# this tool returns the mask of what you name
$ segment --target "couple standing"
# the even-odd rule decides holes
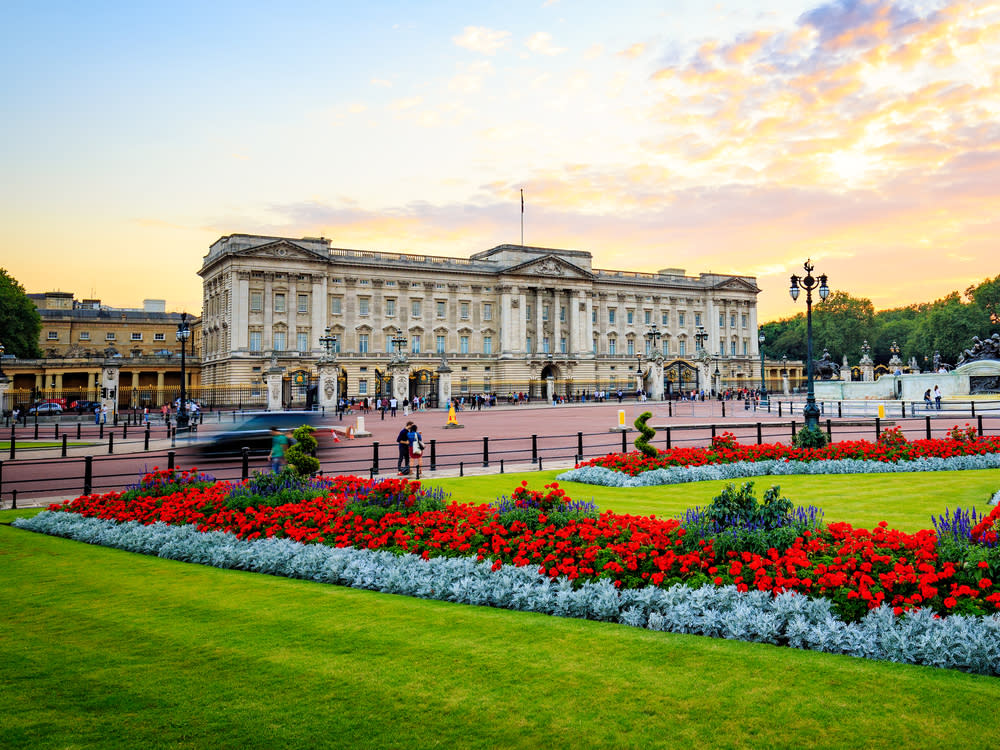
[[[397,465],[397,470],[400,475],[409,475],[412,461],[416,467],[416,478],[420,479],[421,462],[424,445],[417,427],[413,422],[407,422],[397,435],[398,454]]]

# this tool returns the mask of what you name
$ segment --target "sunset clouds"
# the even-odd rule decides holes
[[[160,19],[135,16],[110,28],[94,19],[45,18],[59,58],[26,68],[16,38],[0,58],[17,113],[0,148],[0,167],[15,178],[0,188],[1,263],[33,292],[58,287],[126,306],[156,295],[196,313],[201,295],[197,269],[208,245],[221,234],[244,232],[330,236],[338,246],[464,256],[519,237],[520,189],[526,191],[525,242],[593,251],[597,267],[728,272],[759,276],[762,319],[796,312],[786,292],[787,278],[810,256],[835,287],[884,307],[931,299],[1000,272],[997,210],[1000,187],[1000,3],[867,0],[696,3],[630,3],[611,14],[600,2],[514,4],[503,16],[458,4],[393,19],[385,9],[364,16],[336,6],[319,19],[296,6],[266,24],[262,7],[238,16],[209,17],[197,33],[182,22],[163,30]],[[178,267],[156,272],[158,291],[119,277],[120,259],[146,255],[173,258]],[[178,43],[145,49],[129,41],[162,31]],[[18,40],[43,21],[27,14],[17,22]]]

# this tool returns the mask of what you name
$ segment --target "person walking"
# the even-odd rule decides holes
[[[281,471],[287,461],[285,453],[290,443],[290,439],[275,426],[271,426],[270,430],[272,438],[272,447],[269,455],[272,471],[276,473]]]
[[[99,425],[101,416],[101,406],[96,406],[94,411],[95,417],[95,425]]]
[[[397,471],[399,475],[408,475],[410,471],[410,445],[409,432],[412,426],[412,422],[408,420],[398,434],[396,439],[398,448]]]
[[[408,438],[410,463],[416,467],[416,479],[420,480],[421,474],[421,464],[424,447],[421,435],[416,424],[410,423],[409,427]]]
[[[936,410],[941,410],[941,406],[942,394],[940,390],[938,385],[934,385],[933,395],[936,407]]]
[[[931,389],[926,389],[923,397],[925,405],[925,410],[929,410],[932,408],[932,404]]]
[[[394,396],[389,399],[389,406],[392,418],[393,417],[397,416],[398,402],[395,396]]]

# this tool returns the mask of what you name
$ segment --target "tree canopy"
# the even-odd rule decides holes
[[[922,368],[929,364],[938,352],[942,362],[954,365],[974,335],[985,338],[1000,330],[1000,275],[965,290],[964,297],[957,291],[932,303],[922,303],[876,312],[870,300],[854,297],[839,290],[813,307],[813,334],[814,356],[819,357],[824,349],[828,349],[832,358],[839,362],[845,354],[852,364],[860,359],[862,343],[867,340],[871,348],[871,356],[878,363],[888,363],[892,342],[896,343],[904,360],[915,357]],[[760,326],[766,338],[764,350],[766,356],[776,359],[784,355],[792,359],[806,359],[806,316],[804,312],[793,317],[767,323]]]
[[[35,306],[27,296],[23,287],[4,269],[0,268],[0,342],[4,345],[6,354],[24,358],[40,357],[41,353],[38,341],[41,328],[41,318]]]

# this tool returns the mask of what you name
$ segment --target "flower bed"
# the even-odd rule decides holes
[[[878,441],[843,441],[816,449],[802,449],[780,444],[745,445],[738,443],[731,432],[715,437],[708,448],[677,448],[660,452],[653,458],[640,452],[614,453],[581,462],[574,469],[558,475],[559,480],[611,486],[643,486],[769,475],[842,473],[883,473],[1000,468],[1000,437],[978,437],[973,428],[955,426],[947,439],[907,441],[898,427],[883,432]]]
[[[295,480],[279,475],[258,475],[244,484],[216,483],[195,472],[152,472],[128,492],[81,496],[17,525],[44,531],[62,527],[64,517],[90,518],[143,527],[167,525],[206,534],[220,532],[241,541],[284,540],[312,547],[367,550],[427,561],[449,558],[473,559],[498,575],[513,568],[532,572],[532,579],[573,590],[600,585],[622,593],[621,603],[635,601],[632,592],[681,586],[691,589],[733,590],[740,595],[756,594],[771,599],[794,595],[826,601],[824,611],[841,623],[861,623],[878,610],[897,616],[968,616],[1000,636],[1000,545],[1000,507],[983,517],[959,510],[936,519],[935,529],[909,534],[879,526],[872,530],[856,529],[846,523],[822,524],[818,509],[797,509],[773,487],[758,504],[750,484],[725,490],[707,509],[695,509],[674,520],[600,512],[592,504],[572,502],[555,482],[545,492],[530,490],[524,483],[494,505],[451,503],[406,478],[376,481],[347,477]],[[659,621],[650,614],[643,624],[651,628]]]

